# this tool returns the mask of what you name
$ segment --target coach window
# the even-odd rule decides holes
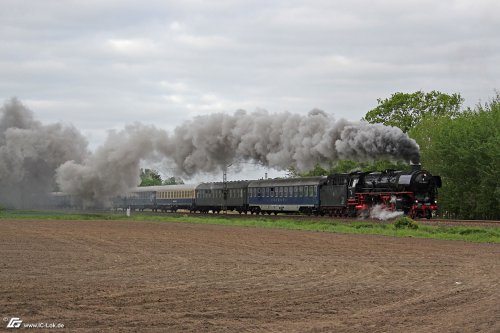
[[[313,186],[313,196],[316,197],[317,197],[317,186]]]

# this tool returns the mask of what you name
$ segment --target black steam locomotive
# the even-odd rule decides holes
[[[353,217],[365,215],[369,215],[371,210],[376,207],[389,211],[400,211],[409,216],[430,218],[437,209],[437,188],[441,187],[441,179],[416,165],[411,172],[391,170],[380,172],[358,172],[335,174],[325,177],[311,177],[246,181],[204,183],[192,185],[172,185],[137,188],[113,200],[114,208],[141,210],[148,209],[166,211],[174,211],[181,209],[204,213],[211,212],[217,213],[224,210],[231,210],[247,214],[276,214],[281,212]]]
[[[433,213],[438,210],[437,201],[437,188],[441,187],[441,177],[433,176],[427,171],[422,169],[416,164],[410,172],[391,170],[380,172],[357,172],[346,174],[336,174],[328,176],[326,184],[321,187],[321,200],[320,210],[329,214],[355,216],[368,214],[373,207],[378,206],[390,211],[401,211],[412,217],[420,217],[431,218]]]

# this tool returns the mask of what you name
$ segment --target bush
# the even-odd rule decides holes
[[[418,225],[414,220],[409,217],[405,216],[402,216],[397,219],[396,219],[394,223],[394,227],[397,229],[404,229],[402,228],[411,229],[418,229]]]

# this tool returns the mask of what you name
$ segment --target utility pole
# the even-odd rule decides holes
[[[227,214],[227,196],[228,192],[227,181],[227,168],[233,164],[228,164],[230,165],[224,165],[223,168],[223,201],[222,210],[224,214]]]

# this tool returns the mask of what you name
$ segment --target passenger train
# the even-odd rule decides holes
[[[418,166],[414,166],[412,171],[387,170],[380,172],[358,172],[334,174],[328,176],[238,181],[205,183],[188,185],[172,185],[145,187],[138,187],[123,195],[114,198],[112,202],[114,209],[122,209],[164,211],[190,210],[190,212],[217,213],[228,210],[246,214],[277,214],[282,212],[354,217],[368,214],[373,207],[380,206],[389,211],[400,211],[409,216],[430,218],[438,210],[437,199],[437,190],[441,185],[441,177],[432,175]]]

